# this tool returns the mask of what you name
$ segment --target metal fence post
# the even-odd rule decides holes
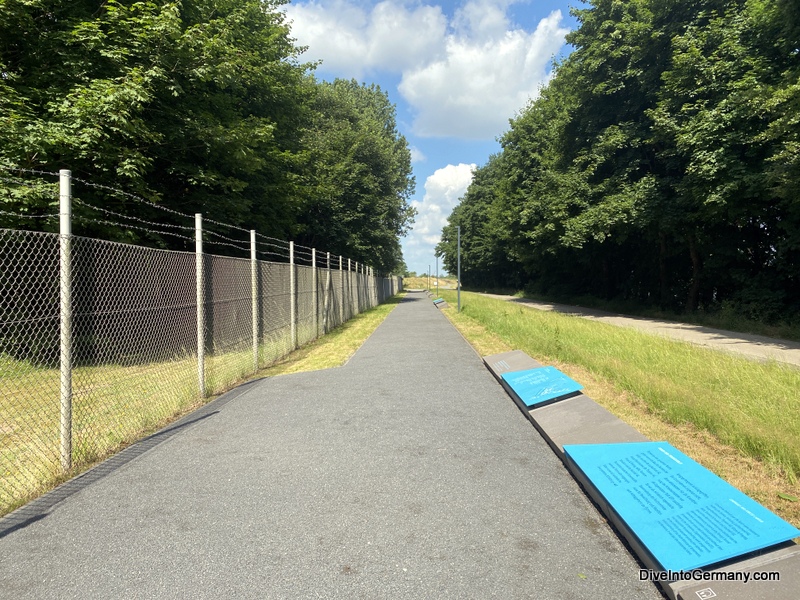
[[[438,253],[436,256],[436,291],[437,299],[439,296],[439,280],[438,259]]]
[[[352,286],[351,263],[351,259],[348,258],[347,265],[347,290],[348,306],[347,317],[348,319],[352,317],[353,310],[352,293]]]
[[[354,296],[355,306],[355,315],[360,314],[361,309],[360,302],[360,277],[359,264],[356,260],[355,265],[355,292]]]
[[[72,305],[71,282],[72,278],[71,249],[71,170],[60,170],[60,238],[60,380],[60,452],[61,466],[64,471],[70,471],[72,463]]]
[[[374,287],[374,271],[372,267],[368,267],[368,287],[369,291],[370,307],[374,307],[377,303],[375,298]]]
[[[312,302],[314,314],[313,315],[314,339],[319,338],[319,317],[318,292],[317,288],[318,284],[318,280],[316,260],[316,250],[312,247]]]
[[[197,322],[197,345],[198,367],[198,378],[200,397],[202,398],[206,396],[204,360],[205,356],[205,321],[204,298],[204,279],[203,256],[202,231],[202,213],[195,213],[195,240],[196,280]]]
[[[323,303],[323,334],[327,334],[329,324],[328,315],[330,303],[331,270],[330,267],[330,252],[326,252],[326,279]]]
[[[256,245],[256,231],[251,229],[250,234],[251,268],[251,285],[252,307],[252,328],[253,366],[254,372],[258,371],[259,365],[258,351],[259,345],[258,298],[258,269]]]
[[[341,289],[340,312],[340,326],[344,321],[344,315],[345,293],[345,285],[343,269],[343,258],[340,254],[339,259],[339,263],[340,279]]]
[[[290,241],[289,245],[290,275],[290,328],[291,346],[293,350],[297,348],[296,312],[296,298],[297,294],[295,272],[294,247],[294,242]]]

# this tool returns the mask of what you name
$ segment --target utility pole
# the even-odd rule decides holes
[[[438,262],[438,253],[436,256],[436,291],[437,299],[439,296],[439,283]]]
[[[461,304],[460,299],[461,286],[460,275],[460,267],[461,263],[460,256],[460,226],[457,226],[457,290],[457,312],[461,313],[460,312],[460,308]]]

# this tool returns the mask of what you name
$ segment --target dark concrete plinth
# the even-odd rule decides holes
[[[529,411],[529,419],[563,460],[563,445],[568,444],[582,444],[636,442],[649,441],[648,438],[585,395],[581,395]]]
[[[487,356],[483,358],[484,363],[496,378],[502,383],[502,377],[503,373],[525,370],[543,366],[524,352],[520,350],[513,351]]]
[[[719,572],[743,574],[732,576],[740,580],[718,581],[675,582],[663,587],[670,598],[677,600],[704,600],[708,598],[716,598],[720,600],[796,600],[800,594],[800,546],[789,544],[779,549],[769,551],[745,560],[740,560],[730,565],[709,571],[712,575]],[[764,573],[778,573],[779,581],[762,581],[753,579]]]

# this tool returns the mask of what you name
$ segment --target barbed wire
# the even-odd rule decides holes
[[[0,181],[18,186],[31,188],[32,189],[42,189],[48,187],[56,187],[57,183],[55,182],[30,182],[23,180],[15,178],[4,177],[0,176]]]
[[[235,245],[228,242],[225,242],[213,240],[204,240],[204,244],[232,247],[243,252],[250,253],[250,247],[244,247]]]
[[[56,177],[60,177],[60,173],[45,171],[41,170],[31,169],[20,167],[12,167],[5,165],[0,164],[0,168],[4,169],[8,171],[12,171],[40,175],[47,175]]]
[[[237,230],[250,234],[250,230],[237,226],[231,224],[218,221],[212,219],[204,216],[202,221],[205,223],[210,223]]]
[[[120,227],[124,229],[134,229],[157,235],[168,235],[191,242],[195,241],[194,237],[189,237],[184,235],[167,231],[156,231],[144,227],[112,221],[100,219],[95,219],[78,215],[73,215],[73,219],[79,221],[86,223],[99,224]]]
[[[281,239],[268,236],[261,234],[257,232],[255,237],[269,240],[283,244],[287,249],[289,246],[290,242]]]
[[[178,229],[186,231],[193,231],[195,228],[191,226],[179,225],[174,224],[153,222],[134,216],[116,212],[111,210],[95,206],[82,201],[80,199],[73,197],[72,200],[73,203],[94,210],[101,212],[105,214],[131,220],[151,226]]]
[[[288,260],[288,257],[271,251],[264,251],[258,250],[257,253],[259,255],[272,255],[279,258],[285,260],[283,261]]]
[[[261,242],[257,241],[256,243],[257,247],[263,246],[266,247],[271,247],[276,248],[285,252],[288,257],[288,246],[284,247],[279,245],[268,242]]]
[[[210,235],[208,236],[213,236],[229,242],[236,243],[247,243],[249,249],[249,240],[239,240],[232,238],[227,237],[223,235],[208,229],[203,228],[203,233]]]
[[[188,219],[193,219],[194,215],[189,215],[181,212],[158,204],[126,191],[111,187],[103,184],[99,184],[82,179],[73,175],[71,178],[72,180],[83,184],[89,187],[114,193],[132,200],[180,217]]]
[[[73,214],[74,219],[87,223],[100,224],[141,231],[156,235],[168,235],[187,241],[195,241],[195,238],[162,229],[175,229],[183,231],[193,231],[195,226],[155,222],[93,205],[74,197],[72,201],[77,204],[113,217],[139,223],[148,227],[104,219],[94,219]],[[184,219],[193,220],[194,216],[159,204],[121,189],[93,182],[71,175],[71,180],[92,188],[105,191]],[[287,259],[291,242],[256,232],[258,253]],[[204,227],[204,232],[217,239],[206,239],[207,244],[230,247],[243,252],[250,250],[248,242],[229,237]],[[294,244],[295,255],[297,259],[313,264],[313,259],[322,255],[321,264],[326,263],[326,253],[304,245]],[[0,170],[43,176],[60,177],[60,173],[36,169],[0,165]],[[0,176],[0,181],[36,189],[54,185],[58,182],[32,183],[19,179]],[[251,230],[235,225],[203,216],[202,222],[250,234]],[[34,219],[47,219],[59,216],[57,213],[44,215],[24,215],[0,210],[0,215]],[[284,253],[258,248],[276,248]],[[337,255],[332,255],[331,264],[335,264]],[[242,243],[248,243],[246,248]]]
[[[31,215],[16,213],[0,210],[0,215],[14,217],[14,218],[31,219],[45,219],[56,218],[60,216],[58,213],[50,213],[42,215]]]

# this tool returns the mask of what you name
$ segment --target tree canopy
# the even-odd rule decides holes
[[[378,88],[350,82],[321,83],[313,77],[313,65],[302,62],[302,49],[295,46],[279,0],[102,0],[6,0],[0,4],[0,164],[49,171],[67,168],[92,183],[116,187],[182,213],[201,212],[214,219],[348,255],[386,272],[403,266],[398,239],[414,219],[407,200],[413,189],[408,146],[395,127],[395,108]],[[42,199],[34,194],[4,194],[2,201],[13,211],[42,211]],[[163,213],[148,213],[148,207],[120,200],[113,210],[163,220]],[[85,226],[85,234],[98,233],[102,226]],[[83,201],[101,203],[86,190]],[[174,242],[153,240],[168,246]]]
[[[501,139],[502,152],[478,170],[469,191],[451,215],[440,246],[448,270],[455,268],[454,227],[462,226],[462,279],[482,286],[523,284],[541,292],[619,298],[680,311],[729,306],[752,317],[768,320],[783,318],[800,307],[800,204],[798,200],[800,169],[800,10],[792,0],[591,0],[587,7],[573,11],[581,25],[566,38],[575,50],[557,66],[549,85],[514,119]]]

